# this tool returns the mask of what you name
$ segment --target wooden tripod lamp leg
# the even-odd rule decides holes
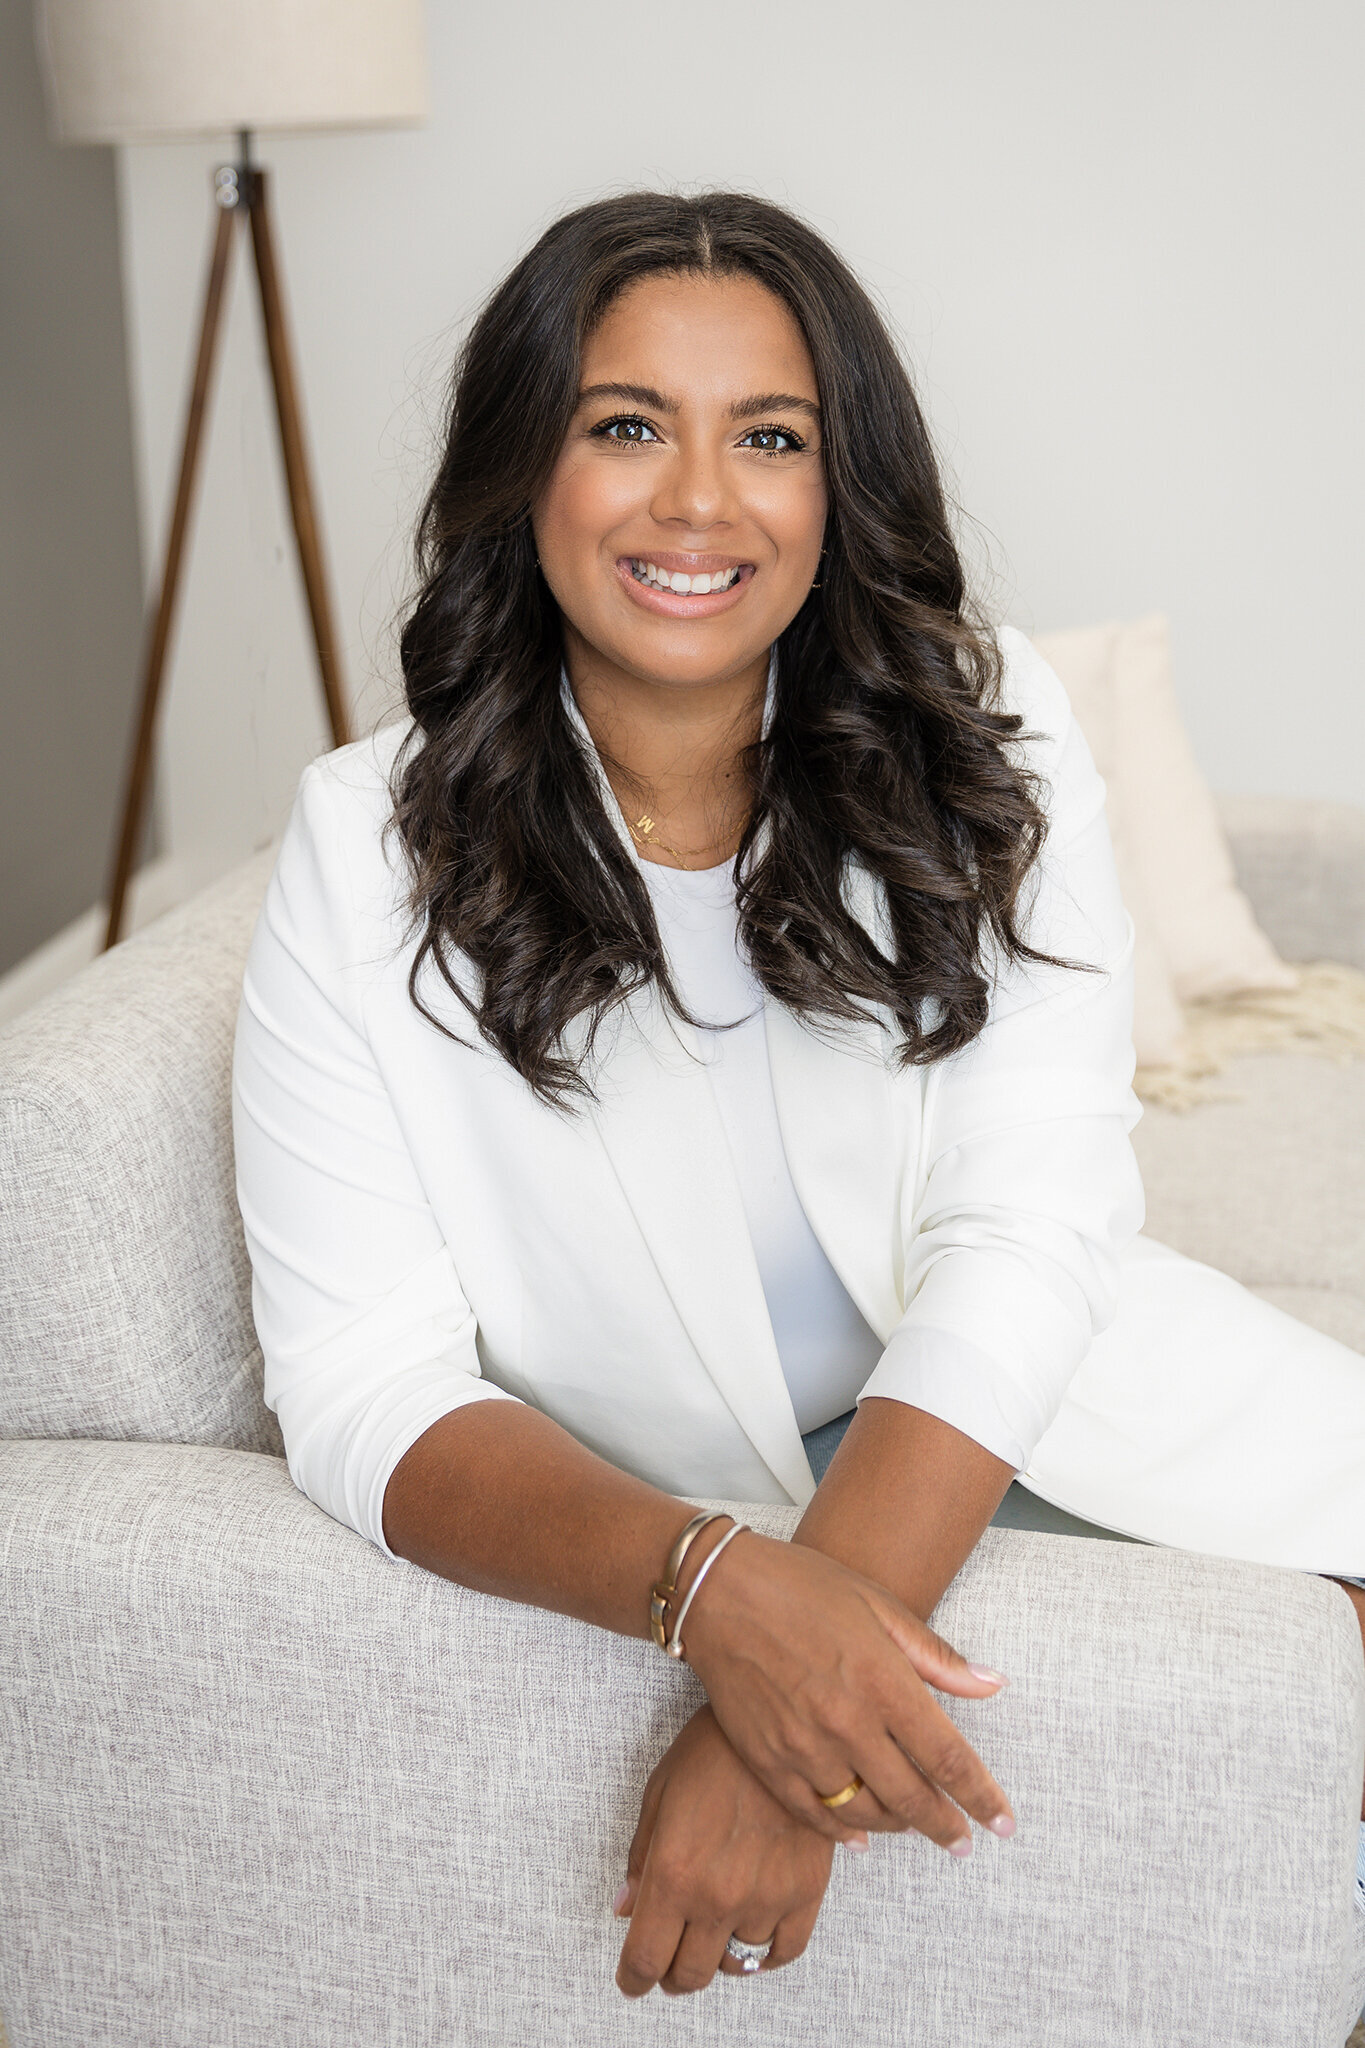
[[[234,222],[231,208],[219,205],[211,250],[200,330],[173,509],[167,539],[161,587],[147,643],[139,710],[128,770],[109,893],[104,950],[117,943],[121,933],[127,889],[142,833],[158,706],[174,620],[201,449],[206,410],[219,333]]]
[[[349,720],[342,690],[337,645],[303,429],[298,392],[269,209],[267,173],[253,169],[248,205],[253,247],[292,518],[322,684],[334,747],[349,743]]]

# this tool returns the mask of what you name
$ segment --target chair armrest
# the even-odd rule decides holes
[[[275,1417],[263,1406],[261,1360],[251,1315],[249,1264],[234,1192],[230,1099],[232,1041],[247,945],[275,854],[268,848],[208,890],[116,947],[0,1033],[0,1436],[116,1438],[214,1444],[276,1452],[282,1447]]]
[[[1239,884],[1250,900],[1257,919],[1284,959],[1294,961],[1334,959],[1365,970],[1365,811],[1350,805],[1289,798],[1219,796],[1218,807],[1231,847]]]
[[[1365,1723],[1360,1640],[1345,1596],[1320,1579],[1153,1548],[988,1530],[938,1612],[947,1637],[1012,1674],[996,1701],[950,1704],[1015,1801],[1021,1831],[960,1864],[915,1836],[877,1839],[868,1857],[840,1856],[809,1957],[757,1986],[724,1980],[695,2003],[627,2006],[611,1982],[621,1931],[610,1915],[646,1773],[701,1696],[693,1676],[642,1643],[454,1587],[368,1545],[303,1499],[275,1458],[216,1448],[27,1441],[0,1446],[0,1687],[8,1818],[0,1834],[0,1998],[19,2042],[83,2040],[161,2048],[211,2041],[403,2042],[406,2048],[550,2048],[728,2041],[755,2048],[972,2042],[975,2048],[1128,2048],[1340,2042],[1365,1969],[1364,1924],[1349,1901]],[[745,1508],[746,1519],[788,1533],[795,1511]]]

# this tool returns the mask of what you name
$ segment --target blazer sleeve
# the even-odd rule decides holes
[[[1129,1134],[1141,1112],[1132,1090],[1132,924],[1121,899],[1104,812],[1105,790],[1057,677],[1023,635],[1005,628],[1005,706],[1025,714],[1027,764],[1040,776],[1049,829],[1026,909],[1025,935],[1035,948],[1077,965],[1005,965],[996,971],[988,1022],[975,1042],[928,1073],[918,1170],[909,1176],[903,1231],[905,1313],[861,1395],[898,1398],[937,1415],[1017,1469],[1025,1469],[1093,1338],[1116,1312],[1120,1253],[1143,1225],[1143,1192]]]
[[[481,1377],[474,1317],[416,1171],[363,1027],[368,941],[379,928],[361,915],[350,879],[346,835],[371,824],[361,798],[336,789],[326,762],[305,769],[249,950],[235,1033],[232,1098],[237,1193],[252,1270],[252,1306],[264,1360],[264,1398],[279,1420],[293,1482],[316,1504],[391,1555],[381,1524],[385,1487],[402,1454],[441,1416],[470,1401],[515,1398]]]

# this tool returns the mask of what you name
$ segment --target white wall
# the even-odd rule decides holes
[[[623,10],[615,0],[502,0],[491,8],[429,0],[435,119],[420,133],[267,141],[350,673],[373,717],[395,672],[389,624],[452,339],[486,290],[541,227],[566,205],[628,184],[741,184],[798,207],[833,237],[882,297],[904,335],[963,502],[989,535],[1000,612],[1038,630],[1163,609],[1172,615],[1179,688],[1202,762],[1217,787],[1365,800],[1365,693],[1355,585],[1362,554],[1362,126],[1357,116],[1365,17],[1355,0],[1106,0],[958,0],[949,8],[886,0],[732,0],[723,10]],[[162,761],[162,828],[171,849],[212,872],[278,829],[301,765],[324,741],[274,460],[253,310],[240,272]],[[163,517],[206,233],[208,168],[227,149],[165,145],[123,152],[121,189],[148,538]]]

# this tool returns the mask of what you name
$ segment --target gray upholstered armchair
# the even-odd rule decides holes
[[[1015,1842],[984,1841],[964,1866],[913,1838],[880,1838],[867,1858],[842,1858],[809,1954],[787,1972],[628,2007],[612,1983],[619,1932],[611,1905],[644,1776],[695,1698],[691,1676],[645,1646],[469,1593],[382,1556],[291,1486],[273,1417],[262,1407],[248,1273],[233,1197],[227,1081],[240,966],[271,856],[262,856],[126,944],[0,1034],[0,2004],[13,2048],[1338,2048],[1365,1993],[1365,1923],[1350,1901],[1364,1753],[1365,1675],[1351,1609],[1339,1590],[1310,1577],[1118,1542],[991,1529],[939,1609],[950,1638],[1013,1677],[999,1701],[953,1708],[1006,1786],[1021,1820]],[[1290,1274],[1258,1221],[1256,1134],[1285,1095],[1265,1058],[1233,1077],[1244,1099],[1184,1118],[1158,1115],[1140,1135],[1153,1192],[1152,1229],[1347,1334],[1365,1210],[1359,1146],[1341,1230],[1341,1191],[1325,1190],[1316,1140],[1347,1149],[1365,1108],[1365,1070],[1291,1061],[1295,1124],[1281,1124],[1277,1176],[1302,1170],[1303,1201],[1335,1201],[1336,1223],[1313,1252],[1311,1213]],[[1243,805],[1233,817],[1239,861],[1278,943],[1293,956],[1334,952],[1365,966],[1365,818],[1320,830],[1320,813]],[[791,1514],[761,1510],[763,1527],[790,1526]]]

